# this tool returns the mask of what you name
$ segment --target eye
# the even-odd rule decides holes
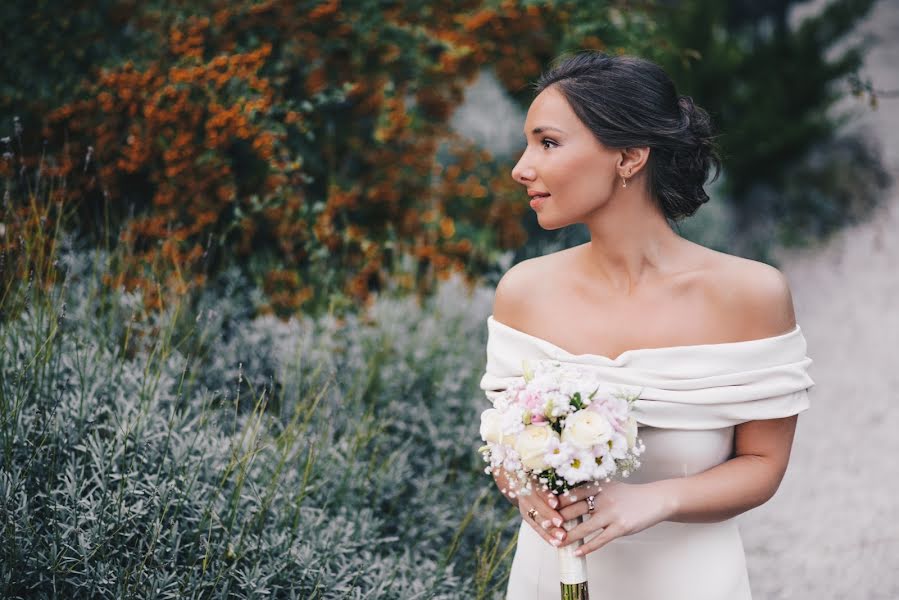
[[[543,145],[544,149],[548,149],[546,146],[547,143],[554,145],[552,146],[554,147],[558,145],[554,142],[546,138],[545,137],[542,141],[541,139],[541,144]]]

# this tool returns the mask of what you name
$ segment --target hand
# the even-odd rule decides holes
[[[603,528],[602,532],[576,550],[575,554],[584,555],[597,550],[616,538],[636,533],[667,519],[672,513],[671,503],[658,486],[651,484],[628,484],[618,481],[612,481],[581,485],[558,497],[560,501],[558,511],[566,522],[588,512],[587,496],[594,495],[595,509],[587,520],[567,532],[566,538],[561,545],[566,545],[583,538]]]
[[[547,490],[542,489],[543,485],[532,478],[532,488],[530,494],[517,496],[519,510],[523,519],[547,542],[558,548],[569,533],[562,526],[564,518],[556,509],[560,504],[560,497]],[[529,513],[531,509],[537,510],[534,519]]]

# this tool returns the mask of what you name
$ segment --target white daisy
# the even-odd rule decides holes
[[[571,487],[583,482],[592,480],[593,478],[595,460],[593,455],[590,451],[581,449],[573,449],[571,458],[557,470],[558,474],[562,476]]]
[[[615,459],[623,459],[627,456],[628,450],[628,444],[626,436],[623,434],[618,432],[614,432],[609,442],[610,454]]]
[[[555,439],[547,446],[546,462],[549,466],[557,470],[570,461],[572,457],[573,447],[569,444],[561,442],[559,439]]]
[[[606,478],[616,471],[617,466],[608,444],[600,444],[593,447],[591,452],[592,458],[592,479],[599,480]]]

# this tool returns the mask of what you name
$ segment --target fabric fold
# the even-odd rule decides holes
[[[589,369],[610,385],[640,391],[640,399],[634,404],[634,414],[640,424],[659,428],[696,430],[722,428],[753,420],[779,418],[797,414],[809,408],[808,389],[815,385],[806,370],[813,360],[806,356],[807,344],[799,326],[790,332],[777,336],[749,341],[629,350],[614,358],[592,354],[573,354],[545,340],[496,321],[491,314],[488,318],[487,364],[479,386],[493,402],[499,392],[524,375],[523,361],[552,360]]]

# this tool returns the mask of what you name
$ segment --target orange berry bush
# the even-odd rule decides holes
[[[167,301],[205,283],[207,275],[229,260],[252,264],[270,302],[263,310],[285,314],[368,302],[373,292],[393,290],[427,293],[436,281],[458,271],[471,282],[490,268],[499,251],[520,246],[526,238],[520,221],[527,203],[509,176],[511,162],[493,156],[452,132],[448,122],[466,87],[485,68],[492,68],[512,97],[523,104],[530,98],[528,85],[559,52],[588,47],[632,48],[651,43],[651,22],[639,10],[621,11],[619,2],[599,2],[587,9],[577,2],[463,1],[454,3],[345,1],[309,2],[182,2],[177,13],[141,8],[133,21],[152,43],[85,80],[76,95],[49,113],[43,133],[57,148],[67,139],[75,156],[90,155],[90,161],[70,161],[65,201],[76,207],[83,229],[119,226],[128,261],[119,273],[109,275],[108,284],[142,289],[149,307],[163,307]],[[96,224],[89,215],[111,214],[113,223]]]

